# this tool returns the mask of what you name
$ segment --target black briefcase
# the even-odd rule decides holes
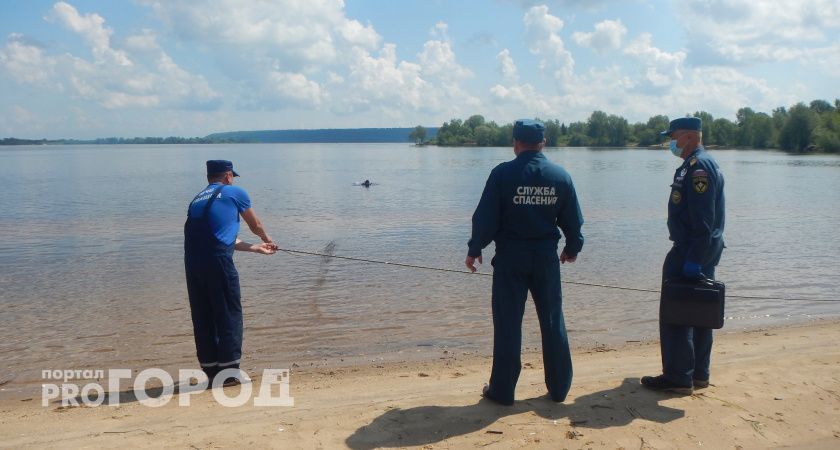
[[[665,280],[662,287],[660,303],[660,322],[669,324],[716,329],[723,328],[724,322],[725,287],[723,282],[708,279],[695,279],[676,278]]]

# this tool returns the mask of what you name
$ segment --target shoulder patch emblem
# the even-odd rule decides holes
[[[681,203],[682,196],[679,190],[674,190],[671,195],[671,199],[672,203],[677,204]]]
[[[693,186],[695,193],[702,194],[706,192],[708,188],[708,177],[695,177],[692,181]]]

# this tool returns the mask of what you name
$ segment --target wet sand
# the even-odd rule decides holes
[[[192,396],[191,407],[179,407],[176,400],[156,409],[128,401],[117,407],[41,407],[40,398],[0,400],[0,447],[214,447],[343,448],[365,449],[383,447],[458,448],[689,448],[771,448],[775,447],[840,448],[840,322],[822,322],[813,324],[719,335],[714,349],[711,386],[684,398],[643,390],[637,377],[659,371],[659,352],[657,343],[635,343],[616,349],[601,347],[574,352],[575,378],[570,396],[563,405],[545,400],[541,359],[537,353],[526,353],[515,406],[505,407],[482,401],[478,394],[489,373],[490,358],[447,352],[426,362],[396,362],[330,369],[293,369],[290,381],[294,407],[221,407],[210,390]],[[226,388],[234,396],[239,388]]]

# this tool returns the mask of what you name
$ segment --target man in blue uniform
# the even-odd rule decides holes
[[[494,267],[492,294],[492,307],[494,330],[493,365],[489,384],[482,394],[487,398],[503,405],[513,405],[515,388],[521,369],[521,328],[527,294],[530,290],[534,300],[541,330],[546,385],[551,399],[557,402],[564,401],[571,385],[572,364],[562,308],[560,263],[574,262],[583,245],[581,230],[583,220],[575,190],[570,175],[561,167],[550,162],[541,151],[545,143],[543,123],[531,120],[517,120],[513,129],[515,159],[498,165],[492,170],[472,219],[472,232],[465,264],[472,272],[476,271],[475,262],[482,263],[482,249],[495,240],[496,254],[491,263]],[[561,234],[558,227],[566,238],[565,246],[558,259],[557,250]]]
[[[665,258],[662,280],[677,277],[714,279],[715,269],[720,260],[724,246],[723,235],[725,217],[724,178],[718,164],[702,146],[702,126],[700,118],[684,117],[671,121],[668,129],[660,134],[670,137],[670,150],[674,155],[683,159],[683,164],[676,170],[671,188],[668,210],[668,229],[673,246]],[[694,388],[708,387],[710,374],[709,369],[713,336],[712,329],[682,326],[660,323],[660,337],[663,372],[660,376],[642,376],[641,383],[647,388],[687,395],[692,393]]]
[[[233,178],[238,176],[229,160],[212,160],[206,162],[209,185],[196,195],[189,206],[184,231],[185,269],[198,361],[211,381],[221,370],[240,367],[243,326],[239,279],[232,257],[234,249],[272,255],[277,249],[251,206],[250,198],[245,190],[233,185]],[[253,233],[261,238],[262,244],[251,244],[238,240],[240,216],[244,219]],[[236,379],[227,379],[224,384],[234,384]]]

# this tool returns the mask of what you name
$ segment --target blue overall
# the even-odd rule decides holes
[[[557,253],[560,229],[567,240],[563,251],[570,257],[576,256],[583,246],[582,224],[583,219],[571,177],[563,168],[550,162],[541,151],[524,151],[513,160],[500,164],[491,172],[472,220],[473,226],[468,255],[477,257],[492,240],[496,245],[496,254],[491,262],[493,266],[492,309],[494,330],[493,362],[488,395],[499,403],[512,404],[521,366],[522,319],[528,292],[532,294],[540,324],[546,385],[553,401],[564,401],[570,388],[572,376],[572,362],[563,315],[559,259]]]
[[[206,202],[201,215],[197,216],[193,210],[189,212],[184,228],[185,240],[185,272],[193,325],[197,356],[202,369],[212,378],[218,371],[228,368],[238,368],[240,363],[243,331],[243,324],[240,294],[239,276],[233,261],[234,243],[227,244],[220,241],[213,232],[210,221],[210,209],[220,195],[225,185],[215,187]],[[204,191],[195,197],[191,205],[199,200]]]
[[[673,241],[673,246],[666,256],[662,274],[663,280],[682,276],[683,264],[687,261],[701,264],[703,276],[713,279],[724,248],[723,235],[725,218],[724,179],[717,162],[701,147],[692,153],[676,171],[669,200],[668,217],[669,238]],[[713,337],[712,329],[672,325],[660,323],[660,338],[663,373],[669,381],[687,387],[692,385],[692,380],[708,380]]]

